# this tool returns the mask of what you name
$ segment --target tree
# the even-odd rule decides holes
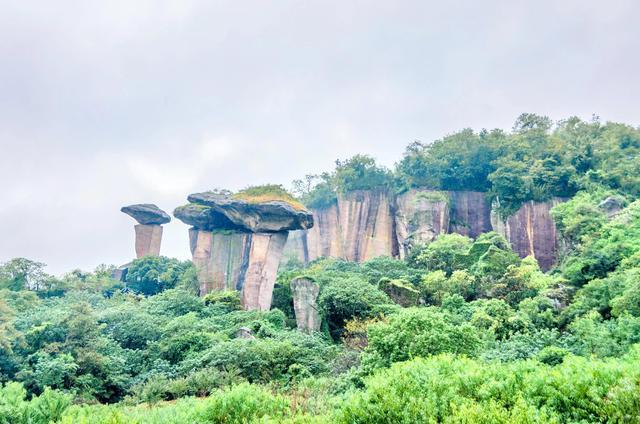
[[[25,290],[32,290],[37,291],[47,289],[53,277],[44,272],[45,264],[24,258],[15,258],[0,266],[0,288],[7,288],[14,291]]]

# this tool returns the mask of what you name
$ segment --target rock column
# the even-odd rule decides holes
[[[321,324],[321,318],[318,310],[316,301],[319,293],[319,286],[314,282],[308,279],[299,278],[293,280],[290,284],[292,293],[297,326],[299,330],[310,332],[319,331]]]

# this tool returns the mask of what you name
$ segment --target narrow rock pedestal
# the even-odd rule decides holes
[[[147,256],[159,256],[160,252],[163,230],[162,225],[150,225],[138,224],[134,226],[135,232],[135,243],[136,257],[141,258]]]
[[[321,319],[316,302],[319,292],[319,286],[314,282],[308,279],[301,278],[292,280],[290,284],[293,300],[297,326],[297,329],[308,332],[320,331]]]

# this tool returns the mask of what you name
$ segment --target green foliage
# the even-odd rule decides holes
[[[640,372],[636,364],[637,353],[622,360],[602,361],[567,356],[562,363],[551,367],[535,361],[520,361],[508,363],[489,363],[446,355],[425,359],[418,359],[394,365],[367,380],[365,391],[353,394],[342,406],[336,418],[338,423],[404,423],[427,422],[610,422],[635,417],[640,400],[639,382]]]
[[[239,292],[235,291],[227,290],[221,291],[215,291],[208,294],[204,297],[204,301],[206,305],[216,305],[225,309],[229,311],[237,310],[241,310],[241,302]]]
[[[265,184],[267,185],[252,186],[244,189],[232,195],[233,198],[244,200],[250,203],[260,203],[272,201],[277,201],[286,202],[294,208],[300,210],[305,210],[304,206],[293,197],[282,185],[276,184]]]
[[[424,248],[416,259],[417,264],[431,271],[441,270],[449,277],[454,270],[458,269],[459,265],[457,262],[458,257],[466,254],[471,247],[473,242],[470,238],[454,233],[450,234],[441,234]]]
[[[222,392],[217,396],[213,396],[205,407],[200,416],[204,422],[215,423],[241,424],[258,420],[264,417],[268,417],[276,419],[285,415],[288,408],[288,402],[285,398],[275,395],[264,389],[246,384],[242,384]]]
[[[167,289],[175,287],[186,278],[193,278],[196,276],[189,271],[193,268],[193,264],[189,261],[180,261],[172,258],[147,256],[133,261],[127,272],[126,279],[127,287],[137,293],[147,295],[151,295],[159,293]]]
[[[386,169],[377,165],[375,161],[372,157],[365,155],[356,155],[351,158],[343,161],[337,160],[334,178],[338,192],[347,192],[359,190],[368,190],[388,187],[391,182],[391,177],[390,172]]]
[[[364,318],[373,316],[383,311],[383,306],[392,303],[387,295],[376,287],[357,275],[352,275],[333,280],[322,286],[318,300],[318,304],[331,329],[335,331],[341,329],[346,321],[353,318]]]
[[[370,369],[388,366],[393,363],[410,359],[418,356],[425,357],[442,353],[456,353],[468,355],[475,355],[479,349],[481,344],[477,329],[466,323],[459,322],[449,315],[432,308],[407,308],[390,317],[389,321],[371,325],[368,332],[369,344],[366,350],[364,359],[365,367]]]

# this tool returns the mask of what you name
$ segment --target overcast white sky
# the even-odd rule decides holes
[[[465,127],[508,128],[522,111],[545,114],[556,120],[575,115],[640,125],[640,2],[634,0],[458,1],[217,1],[206,0],[44,1],[0,0],[0,262],[22,255],[49,264],[48,271],[57,274],[76,268],[91,269],[99,263],[123,264],[133,257],[134,220],[118,211],[123,204],[154,202],[170,213],[189,193],[215,187],[238,189],[248,185],[271,182],[289,185],[292,179],[330,169],[335,159],[368,152],[389,167],[398,160],[405,146],[413,140],[429,141]],[[187,226],[175,219],[165,227],[163,254],[188,258]]]

